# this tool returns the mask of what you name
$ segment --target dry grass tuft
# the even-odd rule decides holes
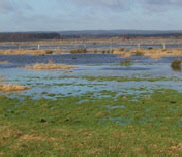
[[[48,64],[41,63],[37,63],[34,65],[30,66],[26,66],[27,69],[40,70],[46,70],[61,69],[69,70],[77,67],[74,66],[70,66],[61,64],[56,64],[51,60],[50,59]]]
[[[166,50],[160,49],[149,49],[151,50],[147,49],[131,49],[129,53],[132,55],[132,54],[139,55],[144,55],[149,57],[153,59],[160,59],[161,57],[174,56],[182,56],[182,50],[178,49],[164,49]],[[115,52],[114,50],[114,54],[123,54],[125,56],[127,53],[128,55],[128,52],[116,50]]]
[[[0,61],[0,64],[8,64],[10,62],[8,61]]]
[[[37,55],[41,55],[52,54],[53,52],[53,50],[0,50],[0,54],[9,55],[21,55],[28,54]]]
[[[8,84],[4,85],[0,85],[0,91],[5,92],[19,92],[30,89],[31,88],[20,85],[15,85]]]
[[[124,58],[129,59],[131,56],[131,54],[129,53],[127,53],[123,55]]]

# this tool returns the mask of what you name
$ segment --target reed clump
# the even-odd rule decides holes
[[[0,64],[8,64],[10,62],[8,61],[0,61]]]
[[[23,55],[27,54],[36,55],[42,55],[53,54],[53,50],[2,50],[1,49],[0,54],[9,55]]]
[[[180,71],[181,69],[181,59],[175,59],[171,64],[172,69],[176,71]]]
[[[142,55],[147,56],[153,59],[160,59],[161,57],[176,56],[182,56],[182,50],[180,49],[131,49],[129,52],[131,55],[134,54],[140,56]],[[118,50],[114,51],[114,54],[124,54],[124,55],[128,53],[128,52]]]
[[[120,64],[120,66],[130,66],[131,64],[132,63],[128,60],[124,60],[126,61],[121,61]]]
[[[53,54],[53,50],[45,50],[45,54]]]
[[[26,66],[27,69],[40,70],[46,70],[61,69],[68,70],[76,68],[75,66],[70,66],[62,64],[56,64],[51,60],[50,59],[48,64],[42,63],[37,63],[34,65],[30,66]]]
[[[8,84],[4,85],[0,85],[0,91],[5,92],[19,92],[30,89],[31,88],[20,85],[17,85]]]
[[[73,49],[75,50],[70,50],[70,53],[74,54],[75,53],[86,53],[87,51],[87,49]]]

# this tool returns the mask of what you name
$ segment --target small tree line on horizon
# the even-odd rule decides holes
[[[44,39],[60,39],[60,34],[58,33],[0,33],[0,42],[17,42],[32,41],[36,41]]]

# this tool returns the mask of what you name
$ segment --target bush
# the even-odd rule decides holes
[[[120,48],[119,51],[125,51],[125,48]]]
[[[88,51],[85,49],[73,49],[75,50],[70,50],[70,53],[86,53]]]
[[[45,54],[53,54],[53,50],[45,50]]]
[[[120,64],[122,66],[130,66],[131,64],[132,63],[128,60],[124,60],[126,61],[121,61]]]
[[[171,67],[174,69],[172,70],[179,71],[181,70],[181,59],[176,59],[172,62]]]
[[[138,52],[134,53],[137,55],[135,56],[143,56],[144,55],[143,52],[136,51]]]

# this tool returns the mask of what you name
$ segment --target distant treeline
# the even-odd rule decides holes
[[[58,33],[0,33],[0,42],[17,42],[32,41],[36,41],[44,39],[60,39],[60,34]]]

